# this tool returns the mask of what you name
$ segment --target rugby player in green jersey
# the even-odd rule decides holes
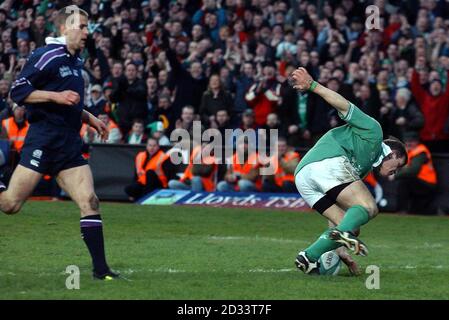
[[[294,88],[300,91],[310,91],[320,96],[338,111],[339,116],[347,124],[335,128],[326,133],[306,154],[299,163],[295,171],[295,183],[300,193],[308,205],[326,217],[333,226],[327,230],[310,246],[298,254],[295,263],[298,268],[308,274],[318,273],[319,267],[318,262],[321,255],[326,252],[342,247],[350,250],[357,255],[368,255],[368,247],[357,237],[360,227],[375,217],[378,213],[376,202],[362,180],[373,169],[383,176],[395,175],[396,171],[407,163],[407,154],[404,144],[398,140],[392,139],[383,140],[383,133],[380,124],[374,119],[364,113],[356,106],[337,93],[315,82],[304,68],[299,68],[292,73],[290,80]]]

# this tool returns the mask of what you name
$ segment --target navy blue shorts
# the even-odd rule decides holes
[[[48,174],[53,176],[57,175],[60,171],[88,164],[82,156],[82,149],[83,143],[81,139],[80,134],[72,129],[57,127],[50,125],[36,125],[32,124],[29,128],[21,154],[21,158],[19,164],[32,170],[44,174]]]

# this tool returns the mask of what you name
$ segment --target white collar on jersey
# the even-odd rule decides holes
[[[382,142],[382,153],[378,159],[373,165],[373,167],[377,167],[381,164],[383,159],[392,152],[391,148],[389,146]]]
[[[46,37],[45,39],[45,43],[48,44],[55,44],[66,45],[66,37],[64,36],[60,36],[62,37]]]

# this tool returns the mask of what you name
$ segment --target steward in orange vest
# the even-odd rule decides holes
[[[432,214],[437,210],[434,201],[435,192],[437,188],[437,175],[433,165],[431,153],[425,145],[420,143],[418,133],[412,132],[404,133],[404,140],[408,153],[409,163],[399,171],[395,177],[399,182],[399,204],[400,210],[415,213],[427,213]]]
[[[157,189],[167,188],[168,182],[167,174],[174,172],[169,155],[165,154],[160,148],[157,140],[153,138],[149,138],[146,146],[146,150],[138,153],[135,159],[136,181],[132,184],[126,187],[125,191],[129,196],[132,201],[140,197]]]
[[[383,189],[382,187],[377,180],[372,170],[363,180],[363,181],[373,195],[377,204],[378,203],[383,199]]]
[[[275,174],[271,176],[266,176],[263,182],[263,192],[282,192],[291,193],[298,192],[294,180],[294,172],[296,167],[300,160],[300,154],[294,151],[288,150],[287,142],[285,138],[279,136],[278,141],[278,149],[276,154],[272,158],[271,162],[275,169]]]
[[[89,128],[88,124],[81,127],[80,134],[83,139],[84,143],[120,143],[122,139],[122,134],[117,124],[112,120],[110,118],[108,114],[104,112],[102,112],[98,115],[98,119],[102,121],[106,126],[108,130],[108,138],[106,141],[102,141],[100,135],[93,128]]]
[[[29,124],[25,117],[25,107],[16,105],[14,105],[13,110],[14,115],[2,121],[2,133],[11,143],[12,149],[20,153],[24,143],[25,138],[27,134],[29,128]]]
[[[211,153],[203,151],[203,155],[202,157],[203,146],[199,145],[193,148],[189,163],[184,172],[183,177],[179,180],[170,180],[168,184],[170,189],[186,190],[190,190],[198,192],[204,191],[211,192],[215,190],[215,183],[218,166],[217,165],[214,156],[205,156]]]
[[[237,151],[232,158],[232,163],[229,167],[225,175],[225,181],[220,181],[217,185],[217,191],[224,192],[229,192],[238,191],[247,192],[260,191],[262,186],[261,178],[259,172],[260,164],[257,152],[249,153],[248,143],[245,141],[241,141],[237,143]],[[244,159],[239,159],[239,154],[244,155]]]

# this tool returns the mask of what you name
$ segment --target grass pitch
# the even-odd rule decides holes
[[[380,269],[380,290],[368,290],[365,285],[368,274],[351,278],[345,266],[337,277],[315,277],[305,275],[295,269],[293,262],[298,251],[316,239],[326,226],[325,220],[316,213],[175,206],[159,207],[118,204],[102,204],[102,214],[105,227],[106,248],[109,264],[130,280],[104,282],[92,280],[90,259],[79,232],[79,213],[73,202],[28,202],[20,214],[13,216],[0,216],[0,299],[449,299],[449,219],[444,217],[401,216],[382,214],[362,228],[361,238],[369,245],[370,257],[357,258],[364,270],[369,265],[377,265]],[[65,270],[68,265],[78,265],[81,271],[80,290],[68,290],[65,286],[66,277]]]

